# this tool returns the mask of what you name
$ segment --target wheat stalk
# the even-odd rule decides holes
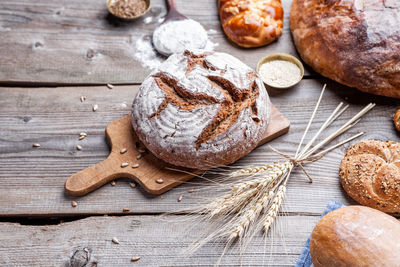
[[[311,180],[303,166],[319,159],[328,152],[364,134],[359,133],[317,153],[317,151],[357,124],[361,117],[373,108],[375,104],[368,105],[342,126],[315,145],[314,144],[323,132],[331,126],[333,122],[342,115],[348,106],[343,107],[343,102],[338,105],[307,144],[303,145],[305,139],[319,108],[326,86],[324,85],[315,107],[293,157],[273,149],[276,152],[286,158],[284,162],[247,167],[231,171],[224,180],[225,184],[214,182],[218,186],[224,185],[224,188],[231,188],[228,192],[210,202],[202,208],[195,211],[199,214],[206,215],[205,219],[212,222],[210,228],[206,230],[205,237],[196,242],[195,249],[214,239],[225,238],[226,244],[222,257],[226,251],[236,240],[250,239],[257,231],[262,229],[266,235],[271,229],[285,199],[287,184],[293,169],[300,167]],[[239,183],[225,182],[229,178],[239,178]]]

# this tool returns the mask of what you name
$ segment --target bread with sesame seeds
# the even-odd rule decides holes
[[[171,55],[160,67],[149,75],[141,85],[133,103],[132,124],[137,135],[144,145],[157,157],[173,165],[204,170],[214,167],[230,164],[249,153],[259,142],[262,138],[269,122],[270,106],[268,94],[262,82],[254,70],[236,58],[226,53],[212,52],[200,51],[185,51],[184,53]]]
[[[391,213],[400,213],[400,143],[391,141],[381,142],[383,141],[367,140],[352,145],[347,151],[341,162],[339,173],[342,186],[349,196],[359,203],[363,205],[378,209],[384,212]]]

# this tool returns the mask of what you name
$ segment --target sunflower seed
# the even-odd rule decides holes
[[[122,148],[120,151],[121,154],[123,154],[127,152],[127,148]]]
[[[132,168],[138,168],[139,166],[139,164],[137,162],[136,164],[132,164]]]
[[[183,197],[184,196],[180,195],[177,200],[179,202],[181,202]]]
[[[71,204],[72,207],[76,207],[77,206],[77,202],[76,201],[72,201]]]
[[[159,184],[162,184],[164,182],[162,178],[160,178],[155,181]]]
[[[187,193],[192,193],[196,190],[193,189],[191,189],[187,191],[189,192]]]
[[[93,108],[94,113],[96,110],[97,112],[98,106],[97,104],[94,104],[92,110]]]
[[[116,184],[116,182],[115,181],[111,181],[110,185],[111,184],[113,186],[117,185]]]
[[[132,182],[130,183],[129,183],[131,188],[135,188],[136,186],[137,185],[133,182]]]
[[[114,87],[112,84],[108,84],[106,85],[109,89],[113,89]]]
[[[123,208],[123,210],[121,211],[125,212],[129,212],[131,210],[128,208]]]
[[[86,136],[81,135],[79,138],[79,140],[83,140]]]
[[[87,97],[85,96],[81,96],[80,99],[81,102],[84,102],[85,101]]]
[[[119,240],[115,237],[114,238],[113,236],[112,241],[114,244],[119,244]]]
[[[78,150],[82,150],[82,146],[81,145],[77,145],[76,148]]]
[[[145,149],[139,148],[138,151],[140,153],[144,153],[147,151]]]
[[[39,143],[35,143],[31,145],[34,147],[40,147],[40,144]]]
[[[136,158],[139,160],[143,157],[143,154],[139,154],[139,156],[138,154]]]
[[[122,168],[124,168],[130,165],[129,164],[128,162],[123,162],[121,165]]]
[[[131,260],[131,262],[135,262],[141,259],[139,258],[141,257],[132,257]]]

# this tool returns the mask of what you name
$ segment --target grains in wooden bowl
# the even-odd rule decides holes
[[[139,16],[144,14],[147,10],[148,9],[148,5],[146,1],[144,0],[109,0],[108,5],[108,7],[111,13],[118,17],[129,19],[135,18]]]

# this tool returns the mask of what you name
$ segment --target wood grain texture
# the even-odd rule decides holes
[[[121,213],[123,208],[130,208],[131,213],[150,213],[179,210],[197,202],[198,192],[188,193],[189,189],[198,189],[199,185],[189,183],[180,186],[160,197],[151,196],[139,188],[131,188],[126,180],[118,180],[115,186],[107,185],[84,197],[78,198],[67,196],[64,192],[64,182],[71,175],[105,159],[109,153],[109,148],[105,140],[104,129],[111,122],[129,113],[131,104],[138,86],[117,86],[110,90],[106,86],[94,87],[24,88],[0,86],[0,216],[21,216],[29,214],[34,216]],[[337,140],[342,140],[360,131],[366,132],[365,136],[353,142],[363,139],[400,140],[391,118],[400,101],[391,99],[364,94],[329,81],[328,88],[311,133],[315,133],[317,128],[341,100],[351,107],[332,127],[337,127],[357,112],[370,101],[377,102],[377,106],[353,129]],[[347,145],[327,154],[325,158],[305,167],[314,180],[311,185],[299,169],[295,171],[289,182],[285,210],[292,213],[309,213],[318,214],[331,198],[346,204],[354,203],[346,195],[340,186],[338,172],[340,162]],[[303,80],[298,86],[286,91],[270,91],[271,100],[277,107],[292,123],[289,133],[268,143],[285,153],[293,153],[306,125],[322,86],[326,80]],[[258,148],[237,163],[251,165],[274,161],[281,158],[265,145]],[[80,132],[87,132],[88,136],[83,141],[78,141]],[[94,113],[91,106],[97,102],[99,109]],[[87,100],[81,103],[79,99],[81,95],[87,95]],[[79,202],[76,208],[71,207],[71,200]],[[77,143],[82,145],[82,151],[75,150]],[[32,143],[40,143],[41,147],[33,148]],[[183,201],[178,203],[177,198],[183,194]],[[201,179],[194,179],[192,183],[199,183]]]
[[[126,84],[140,83],[151,71],[145,68],[135,59],[136,47],[136,41],[144,36],[151,36],[157,21],[166,14],[165,0],[151,0],[151,9],[144,17],[131,22],[121,21],[115,18],[107,12],[106,0],[92,0],[88,1],[72,0],[63,0],[55,2],[50,0],[31,1],[19,0],[6,0],[0,2],[0,83],[49,84],[103,84],[107,83]],[[291,39],[288,19],[291,0],[283,0],[285,14],[284,31],[279,40],[265,47],[254,49],[246,49],[240,48],[229,41],[224,35],[219,22],[216,0],[189,1],[177,0],[178,10],[187,16],[200,22],[208,30],[215,30],[209,36],[212,41],[218,43],[217,51],[227,52],[241,59],[251,67],[255,68],[259,59],[270,53],[283,52],[297,55]]]
[[[169,216],[162,219],[157,216],[133,216],[113,217],[92,217],[72,222],[48,226],[29,226],[12,223],[0,223],[0,266],[69,266],[71,257],[77,249],[87,248],[89,255],[86,266],[144,266],[148,267],[157,266],[214,266],[224,248],[219,242],[214,245],[209,244],[199,250],[189,258],[181,253],[197,238],[201,230],[206,228],[206,224],[199,224],[191,228],[177,222],[181,216]],[[239,266],[242,258],[242,266],[293,266],[303,247],[304,243],[319,218],[315,216],[290,216],[279,218],[275,225],[275,230],[271,232],[265,244],[261,233],[257,234],[247,249],[241,257],[237,250],[233,250],[225,255],[220,266]],[[140,260],[134,263],[129,262],[132,257],[140,257]],[[111,241],[113,237],[117,238],[120,244],[115,244]]]

